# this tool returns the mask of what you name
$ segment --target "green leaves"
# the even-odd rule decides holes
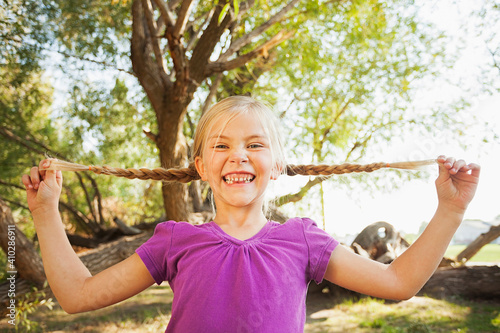
[[[219,26],[224,19],[228,12],[230,8],[230,1],[223,6],[223,7],[219,15],[218,20],[218,21]],[[239,0],[233,0],[234,16],[237,17],[239,12]]]

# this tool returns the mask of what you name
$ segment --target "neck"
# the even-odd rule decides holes
[[[251,208],[247,209],[237,207],[239,208],[222,209],[218,209],[214,221],[216,223],[220,226],[224,226],[232,228],[255,227],[260,227],[264,225],[267,221],[267,220],[262,210],[262,207]]]

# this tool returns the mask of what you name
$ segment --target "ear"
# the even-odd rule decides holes
[[[196,156],[195,161],[195,166],[198,173],[203,181],[207,181],[206,173],[205,172],[205,167],[202,158],[198,156]]]

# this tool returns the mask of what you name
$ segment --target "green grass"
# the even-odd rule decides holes
[[[500,262],[500,244],[488,244],[482,248],[478,253],[469,260],[471,262]],[[445,257],[451,258],[455,258],[460,252],[466,248],[466,245],[450,245],[445,253]]]
[[[500,332],[500,304],[459,300],[451,301],[434,299],[426,297],[414,297],[408,301],[400,302],[386,302],[382,300],[367,298],[356,301],[345,301],[339,304],[330,305],[309,314],[305,332],[313,333],[344,332],[420,333],[429,332]]]

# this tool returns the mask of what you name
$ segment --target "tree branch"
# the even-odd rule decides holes
[[[20,207],[24,209],[29,210],[29,207],[25,205],[18,202],[1,197],[0,196],[0,200],[2,200],[9,203]]]
[[[193,5],[193,1],[191,0],[184,0],[182,3],[180,8],[175,26],[173,30],[173,36],[174,38],[178,38],[182,35],[184,34],[184,30],[186,26],[191,10]]]
[[[150,131],[148,131],[145,129],[143,129],[143,133],[156,144],[158,139],[158,135],[155,134]]]
[[[17,184],[13,183],[6,182],[0,179],[0,185],[4,185],[9,187],[13,187],[17,189],[25,190],[25,188]]]
[[[311,188],[327,179],[327,177],[316,177],[312,179],[311,179],[297,192],[293,194],[290,194],[284,195],[278,198],[273,200],[274,201],[276,206],[279,207],[291,202],[296,202],[301,200],[307,193]]]
[[[175,10],[175,8],[178,4],[178,3],[182,1],[183,0],[171,0],[173,1],[169,1],[169,6],[170,10]]]
[[[232,11],[229,11],[221,23],[219,25],[218,18],[226,1],[219,1],[219,3],[215,8],[214,12],[207,26],[195,46],[189,63],[190,73],[190,78],[196,82],[201,83],[206,77],[206,66],[216,46],[227,27],[233,19]],[[190,89],[194,91],[194,87]]]
[[[213,82],[211,86],[210,87],[209,93],[202,107],[201,115],[202,115],[208,110],[212,103],[213,99],[215,96],[222,80],[222,73],[218,73],[213,80]]]
[[[95,211],[95,210],[91,202],[91,198],[88,191],[87,190],[84,183],[83,184],[83,180],[81,177],[78,173],[76,173],[78,177],[80,185],[84,192],[85,198],[91,214],[95,222],[96,220],[97,222],[97,217]]]
[[[158,7],[160,11],[160,14],[163,19],[164,22],[167,27],[170,27],[175,25],[173,16],[171,11],[169,7],[164,0],[154,0],[155,3]]]
[[[159,41],[156,34],[157,30],[156,23],[153,16],[153,10],[152,5],[150,0],[142,0],[143,11],[145,17],[149,32],[148,36],[155,56],[156,63],[160,71],[161,72],[165,72],[165,68],[164,64],[163,55],[160,49]]]
[[[295,32],[293,31],[285,33],[285,30],[282,30],[272,38],[255,49],[249,52],[234,59],[224,62],[218,61],[208,64],[205,72],[205,76],[210,76],[217,73],[234,69],[242,66],[246,63],[255,58],[259,56],[267,57],[268,53],[268,50],[279,44],[284,41],[290,38]]]
[[[232,55],[243,47],[247,45],[255,38],[259,36],[273,25],[281,20],[300,0],[292,0],[284,7],[270,19],[252,31],[234,41],[225,53],[221,55],[217,61],[223,61],[228,59]]]
[[[191,38],[188,42],[186,47],[186,51],[188,52],[192,50],[196,43],[199,39],[203,31],[203,27],[212,19],[215,9],[216,8],[212,8],[212,9],[203,15],[202,17],[205,17],[205,19],[199,30],[196,32],[194,32]]]
[[[79,56],[58,50],[54,50],[49,48],[42,45],[37,45],[33,44],[28,41],[24,40],[16,40],[15,38],[7,37],[1,37],[3,40],[12,41],[18,44],[23,44],[42,49],[51,52],[57,53],[67,58],[72,58],[77,59],[82,61],[94,63],[102,66],[108,68],[129,74],[130,75],[135,76],[134,72],[121,68],[117,67],[104,61],[102,61],[91,59],[81,56]],[[18,45],[14,45],[14,47],[18,48]]]
[[[16,142],[22,146],[23,146],[29,150],[39,154],[43,155],[49,150],[45,146],[41,146],[46,150],[45,152],[33,147],[26,143],[26,141],[31,142],[33,141],[29,140],[23,140],[22,138],[15,134],[9,129],[3,126],[0,126],[0,135],[1,135],[8,139]]]
[[[244,14],[255,4],[255,0],[247,0],[249,1],[241,2],[239,5],[239,11],[236,21],[239,21]]]
[[[335,116],[331,123],[329,127],[324,130],[322,139],[320,140],[320,144],[322,147],[325,141],[329,133],[332,129],[334,124],[335,124],[342,114],[344,114],[351,102],[351,98],[342,108]]]
[[[132,18],[131,59],[133,69],[137,76],[152,105],[155,110],[160,110],[163,106],[164,100],[169,97],[164,95],[168,94],[169,87],[173,84],[166,72],[160,72],[154,62],[151,56],[151,47],[148,42],[146,34],[147,26],[144,21],[145,20],[142,5],[140,0],[134,0],[132,6]]]
[[[75,209],[67,203],[60,201],[59,204],[60,207],[65,209],[69,212],[74,216],[77,223],[87,234],[91,235],[95,235],[98,231],[99,230],[93,230],[93,229],[89,220],[86,216],[79,211]]]

